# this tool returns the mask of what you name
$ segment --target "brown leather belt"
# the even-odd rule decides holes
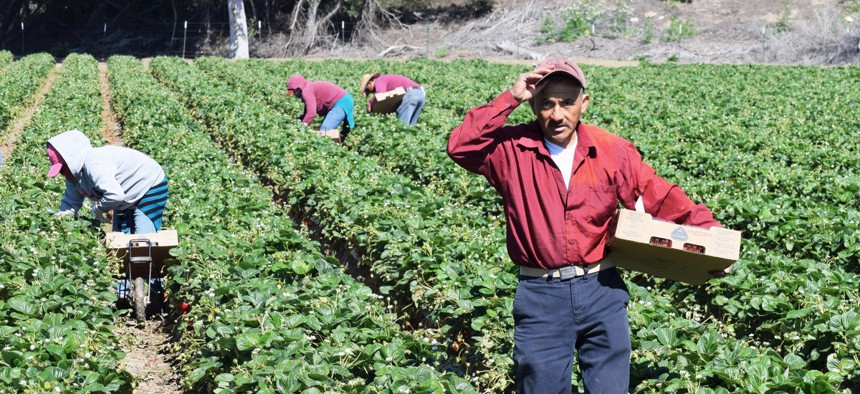
[[[524,276],[546,278],[550,277],[555,278],[559,278],[563,280],[586,275],[592,273],[598,272],[604,269],[615,267],[615,262],[612,256],[608,256],[599,262],[586,266],[568,266],[555,269],[545,269],[520,266],[520,275]]]

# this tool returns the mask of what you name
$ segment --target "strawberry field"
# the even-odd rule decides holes
[[[492,100],[530,67],[473,61],[289,61],[157,58],[147,61],[117,55],[106,61],[112,108],[120,124],[123,143],[149,155],[163,165],[171,186],[164,227],[178,230],[180,239],[167,278],[170,305],[191,304],[187,314],[171,312],[174,362],[183,390],[191,392],[493,393],[512,391],[512,303],[518,277],[505,252],[505,228],[500,199],[484,179],[460,169],[445,155],[447,137],[469,108]],[[632,392],[761,393],[860,392],[860,97],[858,68],[835,68],[643,64],[633,68],[584,67],[593,101],[583,118],[634,142],[657,172],[709,207],[725,226],[744,232],[741,259],[730,276],[700,286],[691,286],[624,271],[631,296],[629,311],[633,346],[631,384]],[[89,55],[71,55],[57,68],[51,56],[40,54],[15,59],[0,51],[0,141],[9,147],[0,175],[0,392],[128,392],[139,382],[125,370],[116,327],[129,312],[114,308],[113,275],[119,264],[104,247],[102,230],[90,219],[53,218],[64,182],[46,178],[45,140],[62,131],[77,127],[97,145],[107,144],[97,61]],[[344,86],[357,99],[356,126],[340,145],[315,135],[297,120],[302,102],[284,94],[287,78],[294,73]],[[395,117],[365,114],[358,89],[360,75],[374,71],[405,74],[427,88],[427,104],[416,127],[403,126]],[[32,106],[33,117],[18,135],[11,124]],[[528,122],[533,116],[525,105],[514,112],[509,122]],[[38,101],[36,91],[50,81],[50,90]],[[582,389],[576,369],[571,387]]]

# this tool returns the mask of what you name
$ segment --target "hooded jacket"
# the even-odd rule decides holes
[[[91,198],[96,209],[103,211],[130,209],[154,186],[165,179],[165,173],[159,164],[141,152],[128,148],[116,146],[107,146],[92,148],[89,139],[79,130],[71,130],[52,138],[48,141],[62,157],[73,177],[66,177],[66,188],[59,211],[66,211],[71,209],[77,212],[82,205],[84,197]]]

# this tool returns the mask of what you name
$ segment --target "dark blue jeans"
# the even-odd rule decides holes
[[[521,276],[513,305],[513,314],[515,325],[513,355],[516,373],[516,388],[518,393],[538,394],[551,393],[571,393],[571,379],[574,351],[578,351],[578,362],[587,392],[594,393],[620,394],[628,392],[631,345],[627,309],[629,298],[627,287],[614,267],[595,273],[562,281],[556,278],[536,278]]]

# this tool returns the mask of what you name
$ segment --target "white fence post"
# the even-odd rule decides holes
[[[187,35],[187,21],[188,20],[184,21],[183,44],[182,49],[182,58],[185,58],[186,41]]]

